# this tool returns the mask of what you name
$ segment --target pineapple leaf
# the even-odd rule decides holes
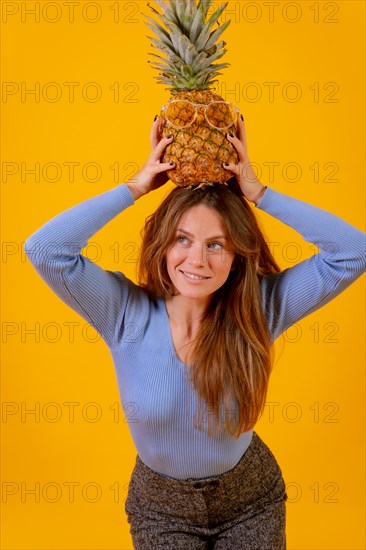
[[[193,44],[190,43],[189,42],[185,51],[185,57],[184,59],[185,63],[191,66],[192,66],[194,60],[198,53],[195,48]]]
[[[182,34],[181,29],[173,22],[169,21],[164,18],[164,22],[167,27],[171,38],[176,37],[184,36],[186,35]]]
[[[227,63],[222,63],[220,64],[215,64],[217,65],[211,64],[206,67],[202,68],[199,69],[201,70],[196,71],[196,75],[199,77],[200,76],[202,76],[202,74],[214,73],[216,69],[217,70],[223,68],[229,67],[231,65]]]
[[[174,49],[174,53],[178,56],[180,56],[179,53],[179,39],[177,35],[172,34],[171,37],[173,44]]]
[[[206,52],[210,54],[213,53],[218,50],[224,48],[222,47],[226,46],[226,42],[225,41],[221,41],[219,42],[209,50]],[[215,51],[214,49],[215,47]]]
[[[153,12],[154,13],[160,17],[161,17],[161,14],[149,3],[147,3],[147,5]],[[159,3],[159,0],[154,0],[158,3]]]
[[[162,27],[154,20],[148,16],[144,14],[144,17],[148,20],[146,23],[149,28],[155,32],[160,39],[166,44],[168,45],[172,45],[171,37],[167,31]]]
[[[161,36],[160,37],[160,41],[152,38],[153,37],[149,37],[149,38],[154,44],[157,48],[162,49],[162,48],[171,50],[173,47],[172,43],[168,41],[165,37]],[[154,28],[150,25],[147,23],[145,24],[154,32],[156,32]]]
[[[169,7],[164,0],[155,0],[156,3],[160,6],[163,11],[164,15],[159,14],[159,18],[163,21],[168,28],[169,28],[170,23],[172,23],[178,27],[180,23],[175,10],[171,7],[169,9]],[[170,2],[170,6],[174,6],[173,2]],[[179,33],[181,33],[181,30],[179,30]]]
[[[190,25],[192,21],[193,14],[194,14],[197,8],[196,7],[196,1],[194,0],[186,0],[185,3],[185,7],[184,22],[189,24]]]
[[[178,16],[176,8],[176,0],[169,0],[170,9],[169,10],[175,17],[178,22]]]
[[[152,67],[160,69],[167,72],[174,73],[177,71],[177,67],[176,65],[164,64],[163,62],[149,61],[148,62]]]
[[[192,24],[192,22],[197,11],[196,2],[196,0],[186,0],[185,3],[185,9],[184,14],[182,20],[182,25],[184,32],[185,35],[189,37]]]
[[[171,49],[164,45],[156,41],[156,48],[163,53],[168,57],[169,61],[175,65],[183,62],[180,59]],[[149,53],[149,55],[154,55],[151,53]],[[154,42],[153,38],[152,41]]]
[[[162,23],[163,22],[164,23],[168,30],[163,29],[169,34],[170,38],[174,35],[178,35],[182,34],[181,29],[179,26],[180,22],[174,18],[170,17],[171,13],[170,15],[169,13],[167,17],[159,13],[155,10],[155,13],[157,13]]]
[[[185,14],[185,2],[182,2],[178,0],[177,2],[176,0],[176,9],[177,17],[180,22],[182,22]]]
[[[223,64],[212,65],[209,67],[200,71],[197,73],[197,77],[202,78],[200,77],[208,75],[213,76],[218,73],[217,72],[217,71],[223,68],[225,68],[229,66],[229,64],[225,63],[221,63]]]
[[[198,55],[193,45],[185,35],[180,35],[179,38],[179,53],[182,60],[187,64],[191,65],[193,61],[194,55],[194,54]]]
[[[175,52],[173,53],[179,54],[179,49],[178,36],[182,33],[174,32],[167,32],[173,29],[169,28],[167,31],[152,19],[146,15],[143,16],[152,22],[150,24],[146,21],[146,25],[160,38],[163,43],[167,45],[169,49]],[[174,23],[169,22],[169,27],[177,28]],[[169,42],[166,41],[167,37],[169,40]],[[159,17],[163,18],[162,16]]]
[[[160,71],[167,71],[167,67],[162,64],[148,61],[148,62],[151,67]]]
[[[165,63],[166,65],[166,67],[169,67],[172,71],[176,70],[177,64],[178,63],[173,63],[173,62],[156,54],[150,53],[149,54],[149,55],[158,59],[160,64]],[[150,62],[151,64],[151,65],[156,62]]]
[[[221,69],[230,67],[230,64],[228,63],[219,63],[221,64],[216,64],[211,66],[216,70],[221,70]]]
[[[208,49],[212,47],[220,36],[224,32],[231,22],[232,21],[228,20],[219,27],[213,32],[212,32],[208,41],[205,46],[205,49]]]
[[[212,0],[155,0],[158,8],[151,6],[149,1],[147,5],[154,16],[150,17],[144,14],[147,26],[152,30],[155,36],[149,38],[157,53],[149,53],[153,58],[148,62],[159,74],[155,77],[157,81],[168,85],[174,90],[184,90],[207,89],[219,74],[219,70],[231,65],[227,63],[213,64],[226,53],[226,43],[219,38],[231,22],[229,21],[219,25],[218,21],[223,11],[227,6],[227,1],[218,8],[213,9],[213,14],[205,21],[208,16],[208,11],[214,5]]]
[[[193,63],[192,67],[195,72],[198,73],[202,70],[207,68],[211,66],[213,62],[220,58],[221,57],[226,53],[226,50],[221,50],[210,56],[206,56],[208,55],[204,52],[201,52],[196,58]]]
[[[203,16],[203,20],[205,19],[209,9],[213,1],[214,0],[199,0],[198,9],[199,10],[200,10]]]
[[[189,37],[192,43],[195,43],[197,38],[201,32],[203,28],[204,24],[202,19],[202,15],[201,11],[197,10],[191,26],[191,31],[190,29]]]
[[[206,68],[205,63],[207,56],[205,52],[200,52],[196,57],[192,65],[192,67],[195,72],[197,72],[203,68]]]
[[[223,55],[228,51],[224,49],[219,51],[218,51],[212,55],[208,57],[207,56],[207,61],[211,64],[215,61],[223,56]]]
[[[186,77],[190,77],[194,76],[194,73],[191,68],[187,65],[183,65],[181,69],[182,76]]]
[[[155,1],[161,8],[166,18],[171,20],[176,23],[178,22],[174,11],[168,7],[164,0],[155,0]],[[159,13],[151,7],[149,3],[148,2],[148,6],[156,13],[161,17],[161,14]]]
[[[218,73],[209,78],[209,79],[205,77],[197,79],[196,84],[197,88],[198,87],[206,88],[208,84],[211,84],[216,81],[215,80],[214,76],[217,76],[222,74],[223,73]]]
[[[228,2],[227,2],[223,4],[212,14],[212,15],[209,19],[206,24],[211,28],[218,20],[223,11],[225,10],[228,4]]]
[[[206,44],[210,37],[210,30],[211,28],[220,16],[223,11],[226,7],[228,3],[224,4],[213,14],[205,25],[198,38],[196,42],[196,48],[199,52],[205,49]],[[227,27],[226,23],[225,24]]]
[[[152,42],[152,46],[156,47],[159,50],[165,53],[166,54],[171,51],[168,46],[160,42],[156,39],[152,37],[148,37],[151,41]],[[151,55],[150,53],[149,55]]]

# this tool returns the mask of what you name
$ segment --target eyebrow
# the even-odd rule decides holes
[[[218,236],[213,236],[208,238],[207,241],[211,241],[212,240],[222,238],[220,239],[228,240],[226,236],[224,235],[216,235]],[[191,237],[195,237],[191,233],[186,230],[181,228],[177,228],[176,232],[177,231],[184,233],[189,236]]]

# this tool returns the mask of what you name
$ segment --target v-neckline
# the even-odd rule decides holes
[[[186,365],[179,357],[175,347],[173,337],[172,330],[170,322],[170,320],[167,308],[165,298],[163,297],[162,299],[163,305],[166,321],[166,328],[169,341],[171,350],[175,359],[182,367],[186,368],[190,368],[190,365]]]

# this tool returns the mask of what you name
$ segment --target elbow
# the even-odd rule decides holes
[[[362,273],[366,271],[366,234],[360,231],[359,232],[359,238],[355,239],[354,243],[355,247],[354,261],[357,265],[358,263],[359,268]]]
[[[365,273],[366,271],[366,253],[361,259],[360,257],[359,266],[359,275],[361,275]]]
[[[327,269],[331,271],[336,278],[353,280],[363,274],[366,270],[366,235],[360,231],[354,231],[351,238],[340,247],[337,243],[332,243],[334,246],[325,251],[320,254],[319,259],[323,261],[327,267]]]
[[[329,271],[333,277],[335,286],[339,287],[348,286],[351,284],[364,274],[366,270],[366,262],[364,257],[353,257],[352,260],[345,262],[336,262]]]
[[[53,261],[59,260],[63,255],[63,249],[59,243],[49,241],[48,239],[44,238],[37,231],[27,239],[24,244],[24,251],[26,256],[33,265],[40,265],[44,263],[49,263]]]
[[[352,261],[356,270],[359,275],[363,274],[366,270],[366,234],[358,230],[357,238],[355,235],[354,244],[354,252]]]
[[[350,272],[354,274],[355,277],[358,277],[363,274],[366,270],[366,245],[365,234],[362,233],[359,239],[353,243],[354,245],[354,253],[350,255],[348,262],[348,267]]]
[[[24,250],[25,254],[28,259],[32,264],[36,264],[39,260],[40,256],[39,251],[39,247],[37,243],[37,239],[34,234],[29,237],[26,240],[24,244]]]

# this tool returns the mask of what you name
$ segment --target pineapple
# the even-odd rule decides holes
[[[158,82],[168,85],[172,96],[161,111],[163,135],[173,134],[173,142],[166,148],[162,161],[166,162],[175,161],[175,169],[168,172],[170,179],[178,186],[187,186],[212,182],[225,183],[232,175],[221,166],[224,162],[237,163],[238,157],[235,149],[225,137],[228,132],[235,133],[239,110],[211,90],[216,77],[221,74],[219,70],[228,66],[228,63],[212,64],[226,53],[225,42],[218,40],[231,21],[228,21],[211,30],[228,4],[224,4],[208,18],[208,12],[213,0],[184,0],[155,0],[161,9],[162,14],[149,4],[148,5],[155,15],[155,19],[145,15],[147,26],[155,33],[158,38],[149,37],[153,44],[165,57],[151,53],[155,60],[149,63],[159,71]]]

